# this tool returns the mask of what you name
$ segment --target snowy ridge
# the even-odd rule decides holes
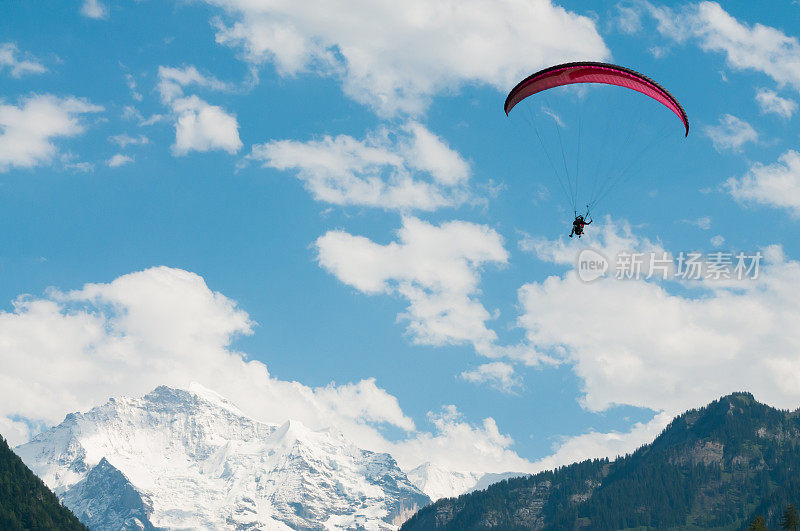
[[[443,498],[456,497],[477,490],[481,490],[494,483],[513,477],[523,476],[527,474],[510,472],[498,473],[455,472],[427,462],[406,473],[409,479],[414,484],[434,501]]]
[[[142,398],[113,398],[88,412],[71,414],[60,424],[15,449],[19,456],[92,529],[192,528],[197,529],[319,529],[342,528],[393,529],[418,508],[431,502],[429,498],[408,480],[391,456],[359,449],[334,430],[312,431],[295,420],[279,425],[261,423],[247,417],[223,397],[194,384],[188,391],[161,386]]]

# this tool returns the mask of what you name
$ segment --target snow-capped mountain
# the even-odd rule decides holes
[[[117,398],[86,413],[70,413],[62,423],[15,449],[17,454],[62,500],[82,521],[94,529],[290,529],[363,528],[372,529],[392,529],[431,499],[410,482],[391,456],[359,449],[334,430],[312,431],[294,420],[275,426],[250,419],[224,398],[195,384],[188,391],[161,386],[142,398]]]
[[[427,462],[407,472],[408,478],[422,491],[435,501],[441,498],[454,497],[467,492],[475,486],[482,474],[466,472],[454,472]]]
[[[427,462],[407,472],[408,479],[433,500],[444,498],[454,497],[477,490],[481,490],[492,484],[511,477],[523,476],[527,474],[510,472],[502,473],[484,473],[452,471],[442,467]]]

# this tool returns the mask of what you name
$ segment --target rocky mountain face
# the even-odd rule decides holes
[[[195,385],[189,390],[160,387],[141,398],[116,398],[85,413],[71,414],[60,424],[15,449],[19,456],[90,529],[316,529],[345,528],[394,529],[418,508],[430,503],[429,497],[412,484],[391,456],[359,449],[334,430],[313,431],[293,420],[277,426],[251,420],[224,398]]]
[[[482,490],[450,499],[444,499],[422,509],[402,526],[402,530],[454,529],[551,529],[704,528],[743,529],[758,515],[764,515],[770,528],[778,528],[782,511],[789,503],[800,504],[800,412],[781,411],[759,403],[749,393],[737,393],[677,417],[652,444],[646,445],[630,455],[611,461],[605,459],[582,462],[532,476],[507,479]]]
[[[0,436],[0,529],[7,531],[34,529],[56,529],[68,531],[79,531],[87,529],[68,509],[61,505],[57,497],[34,474],[9,447],[5,440]]]

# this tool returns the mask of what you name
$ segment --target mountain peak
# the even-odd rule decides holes
[[[164,528],[283,528],[364,527],[376,529],[391,528],[393,521],[413,508],[427,504],[431,500],[409,481],[390,456],[361,450],[336,432],[328,430],[315,431],[292,419],[280,425],[261,423],[246,416],[228,400],[202,386],[194,385],[185,390],[161,385],[141,398],[118,397],[85,413],[69,416],[64,422],[16,449],[26,463],[93,527],[133,528],[137,526]]]
[[[187,388],[173,387],[163,385],[157,387],[142,398],[143,400],[162,404],[166,406],[171,405],[191,406],[200,401],[214,407],[224,409],[236,415],[243,416],[241,410],[231,402],[214,391],[205,387],[197,382],[192,382]],[[109,402],[114,402],[113,397]]]
[[[305,441],[313,432],[299,421],[290,419],[276,429],[272,436],[273,439],[278,440],[283,440],[285,444],[290,444],[299,440]]]

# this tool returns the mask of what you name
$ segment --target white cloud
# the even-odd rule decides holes
[[[284,170],[294,170],[315,199],[338,205],[357,205],[404,210],[414,209],[431,210],[444,206],[458,205],[469,198],[467,184],[470,174],[470,168],[466,161],[440,138],[420,124],[411,122],[395,135],[384,129],[361,140],[345,135],[306,142],[281,140],[253,146],[250,158],[262,161],[264,166]]]
[[[149,117],[145,119],[140,119],[139,126],[143,127],[150,126],[167,120],[169,118],[163,114],[154,114]]]
[[[695,226],[702,230],[708,230],[711,228],[712,222],[711,218],[707,216],[704,216],[693,219],[685,219],[680,222]]]
[[[235,117],[227,113],[220,107],[209,104],[194,95],[188,98],[177,99],[173,104],[173,109],[177,113],[176,136],[173,152],[178,155],[184,155],[192,151],[200,151],[223,150],[234,155],[242,146],[238,131],[238,123]]]
[[[121,148],[125,149],[124,148],[129,145],[145,145],[149,143],[149,139],[144,135],[140,135],[136,137],[131,136],[127,134],[120,134],[109,137],[109,141],[116,144]]]
[[[406,217],[398,234],[398,241],[382,245],[360,236],[354,236],[343,231],[330,231],[317,240],[318,260],[321,266],[345,283],[366,294],[396,294],[408,301],[409,306],[401,318],[408,321],[407,331],[414,343],[439,346],[450,344],[473,344],[477,351],[489,355],[492,351],[497,338],[495,332],[486,327],[486,323],[492,316],[476,297],[479,293],[480,271],[485,264],[505,265],[508,258],[501,236],[488,227],[460,221],[454,221],[435,226],[415,218]]]
[[[29,168],[50,162],[58,152],[53,140],[59,138],[76,136],[84,131],[84,127],[80,120],[82,114],[100,112],[103,108],[74,97],[61,98],[50,95],[34,95],[20,99],[18,106],[7,104],[0,104],[0,172],[5,172],[12,168]]]
[[[611,459],[631,453],[644,444],[652,442],[669,423],[673,419],[672,415],[665,413],[656,414],[650,421],[643,423],[637,423],[627,432],[612,431],[608,432],[591,431],[587,433],[562,439],[554,449],[553,454],[536,462],[537,469],[547,470],[588,459],[601,458],[606,457]]]
[[[800,217],[800,152],[789,150],[780,156],[777,162],[766,165],[759,163],[754,164],[746,175],[740,178],[731,178],[726,181],[725,186],[731,195],[736,199],[743,202],[752,202],[785,209],[789,211],[794,217]]]
[[[190,65],[182,68],[160,66],[158,72],[159,81],[158,88],[162,101],[167,102],[173,101],[183,96],[184,88],[188,86],[197,86],[217,91],[227,90],[231,89],[227,84],[211,76],[202,74],[195,66]]]
[[[544,66],[570,60],[607,59],[610,53],[592,20],[555,5],[549,0],[443,0],[433,3],[426,0],[354,2],[313,0],[302,4],[294,2],[253,2],[249,0],[206,0],[211,4],[221,7],[232,20],[230,25],[217,20],[217,42],[241,48],[252,63],[272,62],[281,75],[311,72],[340,78],[345,94],[385,115],[402,113],[417,114],[425,110],[432,96],[441,92],[452,93],[468,83],[489,84],[502,91],[510,89],[519,79]]]
[[[108,7],[99,0],[84,0],[81,9],[81,14],[86,17],[96,19],[105,19],[108,15]]]
[[[800,263],[785,259],[779,247],[766,248],[759,278],[724,283],[702,282],[673,293],[658,281],[634,280],[618,281],[608,277],[589,283],[581,282],[573,272],[525,285],[518,292],[523,313],[519,320],[532,345],[561,355],[582,381],[584,406],[594,411],[606,409],[615,404],[627,404],[674,414],[737,390],[750,389],[759,399],[781,407],[796,407],[800,397],[800,330],[790,324],[800,319],[800,302],[795,296],[800,280]],[[562,241],[539,243],[539,257],[561,257],[564,245]],[[599,239],[591,244],[608,257],[616,254]],[[648,247],[644,241],[634,241],[629,252]]]
[[[495,421],[487,417],[479,427],[467,423],[454,405],[444,406],[438,413],[429,413],[428,417],[435,427],[434,433],[421,433],[412,439],[393,444],[392,453],[403,468],[410,469],[413,463],[419,464],[429,461],[450,470],[477,472],[533,472],[541,469],[534,464],[520,457],[510,449],[513,443],[513,439],[501,433]],[[421,455],[430,457],[420,461]]]
[[[703,230],[709,230],[711,226],[711,218],[707,216],[704,217],[696,218],[695,223],[697,227]]]
[[[132,74],[128,73],[125,76],[126,83],[131,93],[132,98],[136,101],[142,101],[143,97],[141,93],[137,91],[137,85],[135,77]]]
[[[705,126],[703,129],[704,134],[710,138],[714,146],[717,151],[741,151],[743,145],[749,142],[756,142],[758,139],[758,135],[754,128],[747,122],[730,114],[726,114],[721,117],[718,125],[714,126]]]
[[[0,431],[13,444],[24,442],[30,434],[29,426],[52,425],[61,421],[67,412],[84,411],[107,400],[109,396],[140,396],[160,384],[186,388],[195,380],[229,398],[248,415],[265,422],[281,423],[295,418],[313,429],[336,427],[362,448],[391,452],[406,469],[430,461],[459,470],[489,471],[528,470],[532,464],[511,451],[512,439],[502,434],[490,417],[475,426],[466,421],[452,405],[429,417],[434,431],[421,430],[402,410],[397,399],[379,387],[371,377],[353,383],[312,388],[299,382],[275,379],[261,361],[250,361],[230,347],[235,337],[251,334],[254,324],[235,302],[208,288],[201,276],[182,270],[158,267],[122,276],[107,284],[86,284],[82,289],[67,292],[51,289],[43,298],[18,297],[12,311],[0,313]],[[380,430],[390,425],[406,433],[396,442],[385,439]]]
[[[521,381],[516,375],[513,366],[504,362],[497,361],[483,364],[474,369],[462,372],[461,377],[465,380],[474,383],[487,383],[491,386],[501,391],[510,392],[521,385]]]
[[[12,42],[0,44],[0,73],[6,68],[8,68],[12,77],[18,78],[26,74],[40,74],[46,72],[46,68],[35,58],[31,56],[24,58],[19,57],[22,55],[17,46]]]
[[[108,166],[114,168],[122,166],[129,163],[131,163],[135,160],[132,157],[119,153],[112,156],[107,162]]]
[[[171,108],[175,120],[176,140],[172,147],[173,153],[178,156],[185,155],[192,151],[205,152],[215,150],[223,150],[234,155],[242,146],[238,131],[238,123],[235,117],[218,106],[212,105],[194,95],[186,97],[183,92],[185,87],[195,85],[213,90],[225,90],[229,87],[224,83],[210,76],[204,76],[193,66],[175,68],[160,66],[159,71],[159,90],[163,103]],[[145,126],[149,121],[141,123]]]
[[[65,169],[85,173],[93,172],[95,167],[93,163],[86,161],[77,160],[75,155],[70,152],[59,154],[59,159],[61,166]]]
[[[45,298],[19,297],[10,312],[0,312],[0,383],[0,432],[14,445],[25,441],[42,426],[59,423],[67,412],[84,411],[107,400],[108,396],[138,396],[161,384],[186,388],[195,380],[232,400],[248,415],[265,422],[283,423],[291,417],[315,429],[336,427],[362,448],[390,452],[406,470],[428,461],[454,471],[489,472],[534,472],[585,458],[619,455],[653,439],[670,418],[667,414],[658,415],[649,423],[635,424],[629,432],[589,433],[565,438],[555,447],[553,455],[533,463],[514,452],[512,438],[503,434],[491,417],[473,425],[451,404],[427,415],[434,428],[430,431],[416,425],[402,410],[398,401],[369,378],[348,384],[312,388],[299,382],[275,379],[262,362],[252,361],[230,347],[235,337],[251,334],[254,326],[245,312],[224,295],[210,290],[200,276],[177,269],[158,267],[122,276],[107,284],[89,284],[76,291],[49,290]],[[394,426],[406,434],[390,442],[381,433],[381,426]],[[775,374],[787,369],[785,386],[792,387],[792,364],[776,367]],[[789,314],[787,323],[796,317]]]
[[[784,118],[790,118],[798,108],[797,102],[791,99],[779,97],[776,92],[765,88],[760,88],[756,94],[756,100],[760,108],[762,113],[771,113],[776,114]]]
[[[722,246],[724,244],[725,240],[726,239],[722,236],[720,235],[716,235],[709,239],[712,246],[717,248]]]
[[[633,6],[620,4],[616,5],[617,13],[614,21],[616,26],[624,33],[628,34],[632,34],[636,33],[642,29],[641,11]]]
[[[235,336],[252,334],[253,323],[233,301],[209,289],[201,277],[182,270],[160,267],[125,275],[107,284],[88,284],[78,291],[64,292],[52,289],[45,298],[22,297],[15,301],[13,311],[0,313],[0,357],[4,370],[0,376],[2,395],[0,417],[17,416],[53,424],[70,411],[85,410],[113,395],[139,395],[161,384],[187,387],[193,380],[210,385],[259,418],[279,422],[293,417],[318,427],[339,421],[352,424],[363,422],[387,423],[409,431],[415,426],[400,410],[396,400],[375,386],[374,381],[366,380],[352,384],[314,389],[295,383],[272,379],[263,363],[245,360],[241,354],[229,349]]]
[[[141,121],[143,118],[140,112],[134,106],[130,105],[123,106],[122,118],[128,120],[136,120]]]
[[[606,216],[602,221],[598,220],[591,226],[591,230],[586,232],[582,240],[563,238],[554,241],[543,237],[526,237],[519,242],[520,249],[532,253],[541,260],[558,264],[570,266],[574,264],[580,252],[584,249],[588,248],[600,250],[606,257],[616,256],[622,252],[653,253],[661,253],[665,251],[658,242],[653,242],[648,239],[637,236],[628,222],[620,222],[613,220],[610,216]]]
[[[778,29],[757,23],[751,26],[739,21],[724,10],[718,3],[705,1],[689,6],[678,12],[668,7],[655,6],[646,2],[641,3],[657,20],[659,33],[679,43],[691,38],[696,39],[703,50],[724,53],[729,67],[739,70],[749,70],[761,72],[769,76],[781,86],[788,85],[800,90],[800,42],[796,37],[788,36]]]

